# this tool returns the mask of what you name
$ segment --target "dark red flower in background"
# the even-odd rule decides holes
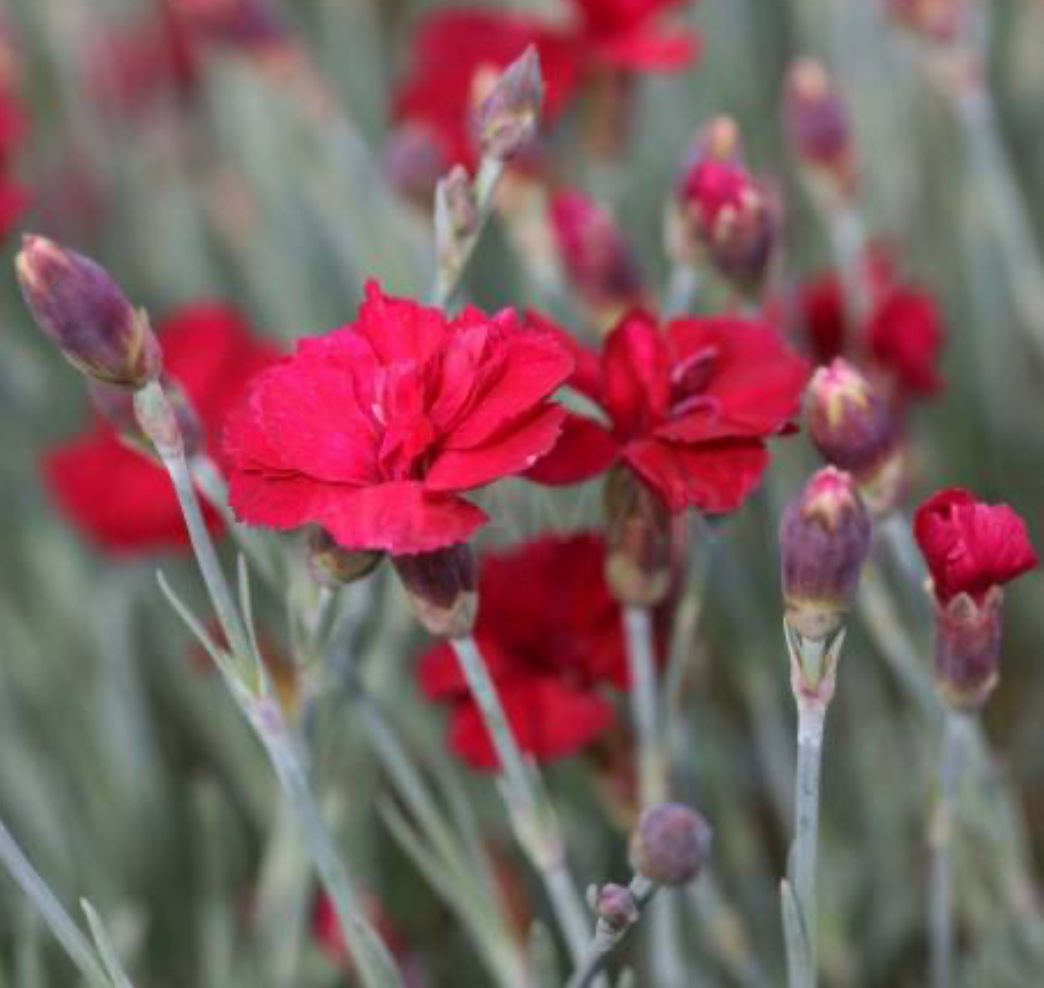
[[[414,61],[396,96],[395,113],[400,122],[425,125],[449,161],[471,163],[475,149],[469,129],[469,117],[483,73],[502,71],[531,45],[537,46],[546,85],[545,117],[553,120],[574,97],[580,86],[598,71],[646,72],[679,69],[690,63],[697,53],[695,40],[689,32],[666,29],[660,23],[661,14],[689,0],[570,0],[574,16],[561,26],[538,18],[481,7],[453,7],[428,14],[414,38]]]
[[[846,356],[881,378],[887,392],[898,401],[934,395],[942,389],[943,383],[938,367],[945,342],[945,328],[940,307],[930,292],[899,280],[893,263],[882,251],[870,252],[865,263],[865,275],[870,286],[871,310],[863,325],[854,325],[849,312],[849,304],[841,278],[836,272],[830,271],[809,280],[800,289],[798,306],[803,332],[812,355],[820,363],[827,363],[839,356]]]
[[[692,506],[711,513],[735,510],[758,485],[769,461],[765,441],[783,431],[797,414],[810,368],[787,348],[776,331],[762,323],[732,318],[678,319],[661,328],[646,314],[636,313],[624,319],[610,335],[601,357],[576,345],[578,367],[570,386],[601,406],[611,422],[608,428],[588,417],[571,414],[558,447],[529,473],[533,480],[549,484],[567,484],[585,480],[622,461],[659,494],[674,513]]]
[[[375,283],[369,283],[357,321],[328,336],[301,341],[295,354],[260,376],[226,430],[226,449],[232,464],[231,503],[238,515],[248,523],[285,530],[311,523],[322,525],[344,548],[385,550],[395,554],[425,553],[466,541],[488,518],[459,494],[528,469],[557,442],[565,412],[546,400],[570,375],[574,362],[553,334],[525,328],[510,309],[490,317],[473,307],[451,320],[437,309],[385,296]]]
[[[1021,518],[1007,505],[986,505],[967,490],[951,488],[939,492],[923,504],[916,513],[914,525],[915,535],[931,574],[935,596],[943,605],[962,593],[980,601],[992,587],[1003,585],[1037,566],[1038,559]]]
[[[125,444],[112,425],[99,420],[91,431],[49,452],[44,464],[47,482],[62,509],[73,522],[99,545],[116,553],[150,552],[189,544],[178,503],[165,470]],[[182,308],[159,328],[166,373],[179,384],[194,405],[210,437],[218,437],[231,408],[240,400],[248,380],[276,358],[275,348],[256,339],[242,317],[224,304],[201,303]],[[224,467],[219,444],[213,441],[209,449]],[[217,528],[217,517],[210,512],[210,522]]]
[[[29,196],[26,189],[14,176],[14,165],[16,156],[21,148],[27,131],[27,122],[24,109],[15,92],[15,73],[8,63],[15,57],[13,53],[6,50],[11,41],[6,35],[4,27],[0,24],[0,58],[5,64],[0,65],[0,239],[4,238],[19,221],[29,203]]]
[[[614,722],[614,710],[603,688],[627,689],[627,663],[619,604],[613,599],[605,579],[605,545],[593,534],[568,537],[550,537],[483,559],[480,581],[480,609],[475,635],[495,682],[509,720],[523,751],[544,762],[573,755],[607,731]],[[451,705],[450,745],[474,769],[496,770],[497,758],[478,709],[473,702],[451,646],[441,643],[423,657],[418,675],[428,697]]]

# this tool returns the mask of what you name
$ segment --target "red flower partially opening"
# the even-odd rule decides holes
[[[627,659],[622,635],[620,608],[605,583],[605,543],[595,535],[579,535],[566,538],[548,537],[504,553],[490,554],[483,560],[480,581],[480,607],[475,636],[495,682],[508,717],[522,750],[543,762],[573,756],[613,726],[614,712],[604,688],[628,688]],[[441,643],[424,656],[418,669],[422,687],[430,698],[451,705],[450,744],[454,751],[475,769],[496,770],[498,761],[480,713],[472,699],[451,646]]]
[[[102,547],[117,553],[150,552],[189,544],[179,506],[166,471],[126,445],[111,425],[99,420],[91,431],[51,451],[44,462],[46,479],[61,508],[80,529]],[[245,321],[233,309],[217,303],[200,303],[180,309],[159,328],[166,372],[181,386],[194,405],[210,437],[218,436],[230,409],[239,401],[248,380],[277,357],[274,348],[255,339]],[[222,466],[224,461],[217,441],[209,447]],[[212,511],[208,518],[216,529],[220,524]]]
[[[452,320],[437,309],[385,296],[377,284],[369,283],[357,321],[328,336],[301,341],[295,354],[259,377],[227,428],[225,444],[232,466],[230,503],[244,522],[283,530],[318,523],[344,548],[385,550],[395,554],[425,553],[467,541],[487,520],[485,513],[459,495],[527,469],[552,448],[560,433],[565,412],[546,400],[568,377],[574,364],[568,352],[551,334],[525,328],[510,309],[491,316],[471,307]]]
[[[519,14],[466,6],[435,11],[425,19],[414,39],[414,62],[396,95],[395,112],[398,120],[426,126],[448,160],[470,163],[475,153],[469,126],[470,111],[474,101],[476,82],[486,70],[500,72],[532,45],[538,48],[546,86],[545,117],[553,120],[575,96],[580,86],[596,72],[607,70],[634,72],[675,70],[689,64],[696,55],[696,40],[687,32],[662,28],[659,22],[662,13],[688,0],[570,0],[575,16],[563,26]]]
[[[932,577],[934,595],[944,605],[960,594],[966,594],[980,602],[992,587],[1003,585],[1037,566],[1038,559],[1021,518],[1007,505],[986,505],[968,491],[951,487],[938,493],[920,506],[915,516],[914,533]]]
[[[561,442],[528,476],[545,484],[569,484],[593,477],[622,460],[659,494],[674,513],[692,506],[711,513],[735,510],[758,485],[769,461],[765,441],[783,431],[797,414],[810,368],[787,348],[775,331],[763,323],[731,318],[677,319],[661,330],[649,315],[638,312],[624,319],[610,335],[601,358],[576,344],[578,370],[570,385],[603,408],[610,421],[609,427],[584,416],[570,414]]]

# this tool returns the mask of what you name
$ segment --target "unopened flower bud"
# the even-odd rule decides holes
[[[482,99],[475,113],[475,124],[480,147],[484,155],[505,162],[510,161],[525,149],[538,129],[544,93],[544,86],[537,49],[532,45],[503,72]]]
[[[595,910],[599,919],[614,933],[623,933],[639,919],[639,908],[634,896],[627,887],[611,883],[604,886],[598,891]]]
[[[473,555],[465,543],[429,553],[395,556],[393,561],[417,618],[430,633],[440,637],[456,638],[468,636],[473,631],[478,609],[477,576]]]
[[[805,399],[806,423],[809,436],[816,448],[828,463],[858,476],[875,468],[896,443],[896,423],[885,399],[859,370],[842,358],[837,358],[828,365],[819,368],[810,380]]]
[[[605,502],[607,521],[606,579],[615,598],[622,604],[638,607],[652,607],[662,602],[670,592],[674,574],[673,522],[667,505],[626,466],[619,466],[610,473],[605,488]]]
[[[156,378],[161,370],[162,353],[144,312],[135,311],[120,288],[106,271],[89,259],[42,237],[28,235],[16,260],[16,267],[24,299],[40,329],[58,344],[66,358],[81,372],[109,384],[137,389]]]
[[[636,262],[627,242],[611,214],[593,200],[578,192],[566,191],[555,196],[551,204],[551,222],[561,262],[570,279],[591,307],[612,310],[611,315],[621,315],[621,310],[633,307],[641,298],[641,282]]]
[[[695,878],[708,858],[712,837],[712,828],[698,812],[682,804],[664,803],[646,810],[642,815],[630,843],[630,863],[638,874],[657,884],[669,886],[683,885]]]
[[[307,559],[309,570],[314,580],[321,585],[333,589],[358,581],[372,573],[384,558],[383,552],[351,550],[341,547],[322,527],[314,527],[309,534],[307,549]]]
[[[93,380],[88,383],[88,391],[91,402],[96,410],[119,434],[122,440],[135,449],[151,456],[154,451],[151,443],[142,431],[136,412],[133,394],[125,389]],[[206,444],[206,433],[204,425],[188,396],[177,383],[168,379],[163,381],[163,386],[172,407],[182,439],[185,455],[190,458],[204,451]]]
[[[850,475],[830,467],[816,473],[798,497],[785,508],[780,527],[783,591],[787,625],[805,641],[824,641],[840,627],[855,595],[861,571],[870,549],[872,522]]]
[[[847,109],[830,75],[820,62],[810,59],[801,59],[793,65],[788,75],[784,106],[785,124],[792,147],[801,164],[829,182],[835,192],[845,196],[852,192],[856,181],[856,172],[850,120]]]
[[[972,13],[969,0],[888,0],[887,8],[889,16],[893,21],[911,31],[921,39],[930,43],[944,44],[959,40],[969,28]]]
[[[958,594],[945,603],[935,601],[936,620],[935,663],[938,688],[945,699],[956,709],[969,712],[981,709],[998,682],[1001,650],[1003,589],[995,585],[979,600],[967,593]]]
[[[392,132],[383,155],[383,171],[392,187],[426,209],[430,208],[432,190],[450,163],[431,130],[422,124],[407,123]]]

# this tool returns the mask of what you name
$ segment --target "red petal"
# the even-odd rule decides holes
[[[679,512],[691,506],[713,514],[737,509],[759,484],[768,463],[768,454],[762,443],[756,441],[742,442],[725,442],[691,447],[654,440],[633,442],[624,449],[624,458],[646,481],[663,496],[671,511]]]
[[[666,416],[670,402],[670,362],[665,339],[649,316],[637,311],[623,320],[610,335],[606,344],[603,365],[604,401],[618,432],[629,435],[640,433]]]
[[[619,445],[609,431],[592,420],[569,412],[564,419],[561,436],[551,451],[539,460],[525,475],[530,481],[551,486],[571,485],[590,479],[609,469],[619,457]]]
[[[535,328],[557,339],[562,346],[569,351],[574,361],[574,372],[567,382],[569,387],[598,403],[602,404],[602,365],[599,353],[593,349],[582,345],[573,334],[539,313],[529,311],[526,315],[527,322]]]
[[[693,33],[685,31],[629,31],[598,41],[595,50],[600,59],[616,67],[640,72],[659,71],[676,71],[686,68],[696,60],[700,52],[699,38]]]
[[[530,467],[553,447],[561,432],[566,411],[561,407],[547,406],[524,420],[504,426],[500,434],[491,438],[485,445],[475,448],[460,450],[449,449],[438,456],[426,475],[426,487],[433,491],[461,491],[479,487],[506,476],[518,473]]]

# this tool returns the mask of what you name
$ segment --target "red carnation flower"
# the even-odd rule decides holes
[[[75,524],[101,546],[116,553],[148,552],[189,544],[178,503],[165,471],[125,444],[111,425],[100,420],[90,432],[50,452],[44,463],[47,481],[61,507]],[[248,379],[275,360],[275,349],[254,339],[245,321],[233,310],[218,303],[201,303],[181,309],[159,328],[166,372],[184,389],[210,435],[218,435],[232,406],[240,399]],[[216,442],[210,447],[221,465],[225,466]],[[208,514],[214,528],[220,527],[215,513]]]
[[[480,609],[475,634],[522,750],[543,762],[572,756],[608,730],[614,722],[614,710],[602,687],[628,688],[628,672],[619,608],[605,581],[605,545],[593,534],[566,538],[548,537],[501,554],[490,554],[483,562],[480,583]],[[496,770],[497,758],[480,713],[472,699],[451,646],[441,643],[423,657],[418,674],[427,696],[451,705],[450,743],[453,750],[475,769]]]
[[[603,407],[612,425],[608,428],[584,416],[570,415],[560,444],[529,475],[546,484],[571,484],[589,478],[622,461],[660,495],[673,513],[693,506],[709,512],[734,511],[757,486],[769,461],[765,441],[785,429],[797,413],[810,368],[787,348],[775,331],[762,323],[731,318],[677,319],[661,330],[647,314],[635,313],[623,320],[609,336],[601,359],[576,345],[578,370],[570,385]]]
[[[866,260],[865,272],[871,283],[872,309],[864,326],[853,326],[847,310],[849,304],[839,275],[831,270],[808,281],[801,289],[798,303],[805,336],[812,355],[821,364],[841,356],[871,364],[871,369],[884,379],[888,390],[900,401],[935,394],[943,388],[943,382],[938,367],[945,338],[943,319],[938,305],[930,293],[917,287],[899,282],[892,263],[881,251],[873,251]]]
[[[932,577],[934,594],[943,605],[962,593],[981,600],[992,587],[1003,585],[1037,566],[1038,558],[1029,540],[1024,522],[1011,508],[1004,504],[991,506],[979,501],[968,491],[956,487],[938,492],[918,509],[915,519],[915,535]]]
[[[285,530],[316,522],[345,548],[386,550],[394,554],[422,554],[464,542],[488,520],[485,513],[458,495],[529,468],[555,444],[566,412],[546,400],[568,377],[573,367],[569,352],[550,334],[524,328],[510,309],[491,317],[472,307],[450,320],[438,310],[386,296],[371,282],[355,323],[325,337],[301,341],[296,354],[260,376],[226,430],[226,448],[232,464],[231,503],[240,518],[249,523]]]
[[[427,126],[448,160],[471,163],[474,147],[469,128],[469,113],[476,95],[476,83],[486,71],[501,72],[533,44],[538,48],[546,87],[544,115],[551,120],[572,100],[581,84],[602,69],[636,72],[678,69],[688,64],[696,54],[695,40],[688,32],[663,30],[658,21],[663,12],[688,0],[571,0],[575,16],[564,26],[553,25],[537,18],[485,8],[452,7],[427,16],[414,40],[414,65],[396,95],[395,110],[398,120]]]

